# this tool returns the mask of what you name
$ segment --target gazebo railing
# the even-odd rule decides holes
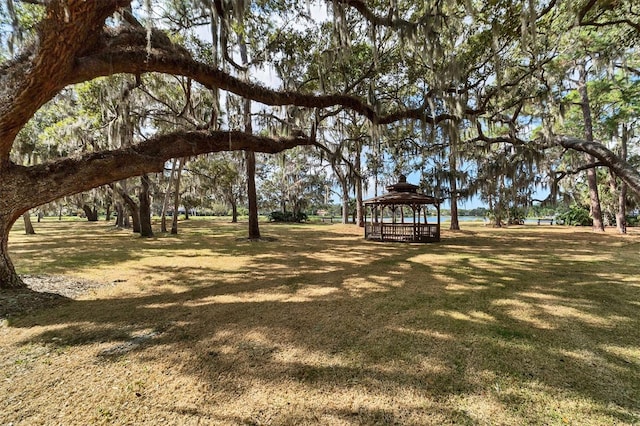
[[[376,223],[365,223],[365,238],[370,240],[385,241],[413,242],[440,241],[440,228],[438,224],[409,223],[410,224]]]

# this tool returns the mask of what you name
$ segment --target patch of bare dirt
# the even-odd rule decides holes
[[[4,290],[0,292],[0,321],[12,316],[27,314],[45,308],[56,306],[79,297],[108,284],[98,282],[59,275],[23,275],[22,278],[27,287],[22,289]]]

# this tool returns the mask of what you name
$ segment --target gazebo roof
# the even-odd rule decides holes
[[[438,199],[432,196],[425,195],[417,192],[418,186],[406,182],[406,176],[400,175],[398,183],[390,185],[386,187],[388,193],[381,196],[365,200],[363,203],[366,205],[409,205],[428,204],[439,205],[441,200]]]

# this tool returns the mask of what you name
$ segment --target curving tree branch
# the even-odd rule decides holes
[[[25,211],[35,206],[47,203],[63,196],[70,195],[126,178],[143,174],[163,171],[165,162],[170,159],[223,151],[247,150],[266,153],[276,153],[297,146],[317,144],[311,138],[300,136],[289,138],[273,138],[251,135],[238,131],[180,131],[156,136],[126,148],[95,152],[72,158],[66,158],[28,167],[12,164],[9,171],[14,177],[12,184],[22,190],[16,192],[16,198],[0,201],[8,207],[11,215],[17,218]]]
[[[590,142],[582,139],[566,136],[555,136],[550,138],[551,141],[565,148],[583,152],[589,154],[598,160],[603,165],[607,167],[612,171],[630,187],[640,199],[640,172],[627,162],[619,157],[605,146],[598,142]]]
[[[129,4],[129,0],[102,0],[96,1],[74,0],[52,0],[46,3],[47,9],[44,19],[40,22],[35,43],[30,46],[17,58],[4,64],[0,68],[0,134],[0,162],[4,163],[8,162],[8,155],[16,135],[24,125],[42,105],[51,99],[64,86],[60,83],[65,81],[74,68],[76,59],[95,48],[106,18],[111,15],[119,8]]]

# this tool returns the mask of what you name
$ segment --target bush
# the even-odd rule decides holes
[[[572,205],[568,210],[564,212],[557,215],[557,219],[558,223],[564,223],[565,225],[578,226],[593,226],[593,220],[590,216],[589,211],[585,208],[581,206],[576,205]]]
[[[299,223],[307,220],[307,215],[302,212],[295,214],[292,212],[285,212],[275,211],[270,213],[268,217],[269,221],[276,222],[295,222]]]
[[[522,208],[516,207],[512,207],[509,209],[509,213],[508,224],[511,225],[523,225],[525,221],[526,214],[524,209]]]
[[[229,209],[227,205],[223,203],[215,203],[211,205],[210,210],[211,214],[214,216],[226,216],[228,213]]]
[[[244,207],[238,207],[237,210],[238,215],[241,216],[247,216],[249,215],[249,211],[248,208]]]

